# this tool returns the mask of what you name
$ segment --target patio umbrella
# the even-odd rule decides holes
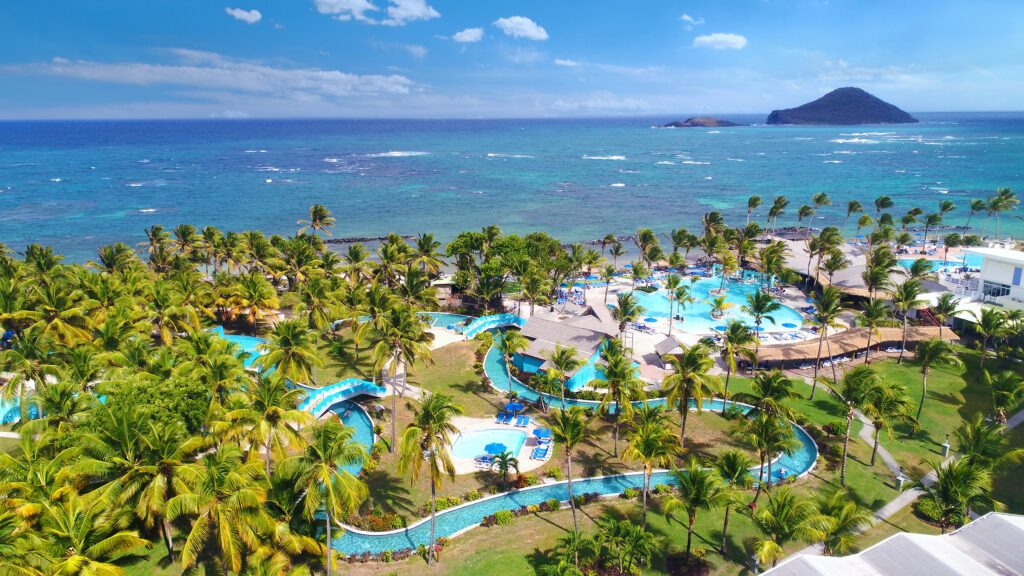
[[[544,439],[552,437],[552,431],[547,428],[538,428],[533,431],[533,435],[539,439]]]
[[[784,323],[781,325],[785,328],[797,328],[797,325],[793,323]]]
[[[524,409],[524,405],[521,403],[515,402],[511,402],[504,405],[505,410],[509,412],[517,412]]]
[[[723,332],[727,330],[727,326],[723,325],[717,325],[719,326],[715,326],[715,330],[718,331]]]
[[[505,444],[497,442],[487,444],[484,448],[485,452],[489,455],[497,455],[506,452],[507,448]]]

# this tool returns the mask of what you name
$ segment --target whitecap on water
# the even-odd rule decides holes
[[[430,152],[418,151],[387,151],[387,152],[367,154],[368,157],[375,158],[389,158],[410,157],[430,155]]]
[[[680,164],[695,165],[709,165],[712,163],[701,161],[685,160],[679,163],[682,163]]]
[[[636,174],[641,173],[637,170],[621,169],[617,171],[620,173],[629,174]]]
[[[720,134],[720,131],[716,130],[706,131],[707,134]]]
[[[339,158],[335,158],[330,157],[326,158],[323,158],[322,161],[328,163],[337,163],[341,160]]]
[[[592,160],[626,160],[626,157],[622,155],[594,156],[588,155],[583,155],[581,159]]]
[[[624,183],[613,183],[609,185],[611,186],[609,187],[621,188],[626,186],[626,184]]]
[[[668,161],[659,161],[654,164],[661,165],[674,165],[674,162]]]
[[[146,208],[138,210],[141,213],[153,213],[157,211],[156,209],[150,208]]]
[[[839,138],[830,140],[830,142],[836,143],[847,144],[876,144],[880,142],[878,140],[863,138],[856,137],[852,138]]]
[[[834,164],[840,164],[843,162],[840,160],[824,160],[823,163]]]
[[[486,156],[490,158],[515,158],[520,159],[529,158],[533,158],[533,155],[519,154],[493,153],[487,153]]]
[[[273,182],[273,180],[269,178],[265,180],[265,183],[269,184]]]
[[[740,162],[744,162],[745,160],[741,158],[734,158],[730,157],[725,159],[729,161]]]
[[[707,176],[703,179],[706,180],[711,180],[714,178],[711,176]]]
[[[62,178],[56,177],[58,178],[51,178],[50,181],[53,182],[58,183],[62,181]]]
[[[243,151],[245,152],[243,153],[265,153],[268,151],[264,149],[248,149]]]

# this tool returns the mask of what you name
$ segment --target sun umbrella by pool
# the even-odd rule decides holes
[[[538,428],[533,431],[533,435],[539,439],[544,439],[552,437],[552,431],[547,428]]]
[[[504,405],[505,410],[509,412],[517,412],[523,410],[524,406],[523,404],[516,402],[511,402]]]
[[[781,325],[785,328],[789,328],[792,329],[797,328],[797,325],[793,323],[784,323]]]
[[[657,322],[657,318],[651,317],[647,317],[646,319],[645,317],[645,322],[649,322],[652,323]]]
[[[765,330],[765,328],[760,326],[755,327],[755,329],[756,332],[764,332]]]
[[[497,442],[487,444],[484,448],[485,452],[489,455],[497,455],[504,452],[508,449],[504,443]]]
[[[719,326],[715,326],[715,330],[721,332],[727,330],[727,326],[723,325],[717,325]]]
[[[812,298],[805,298],[805,302],[808,303],[814,303],[814,299]]]

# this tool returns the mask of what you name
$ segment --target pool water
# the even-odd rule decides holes
[[[510,429],[489,429],[464,432],[453,442],[452,449],[453,455],[463,458],[474,458],[486,454],[485,446],[494,443],[503,444],[508,452],[517,455],[525,442],[527,437],[525,431]]]
[[[444,328],[465,322],[467,320],[472,318],[472,316],[448,313],[436,312],[422,312],[419,314],[430,318],[432,328],[433,327],[437,327]]]
[[[983,257],[977,254],[966,254],[962,260],[941,261],[935,260],[930,261],[932,265],[931,269],[934,270],[938,267],[957,267],[966,266],[972,268],[980,268],[982,265]],[[918,258],[902,258],[898,260],[899,266],[906,269],[910,269]]]
[[[244,366],[248,368],[252,367],[256,359],[264,353],[260,347],[268,342],[264,339],[247,335],[225,334],[223,327],[217,326],[210,330],[227,341],[232,343],[239,347],[242,352],[249,355],[243,362]]]
[[[673,303],[673,313],[682,315],[683,321],[676,320],[674,325],[677,329],[693,334],[711,334],[715,332],[715,326],[724,325],[729,319],[737,319],[751,326],[754,326],[753,317],[743,312],[742,308],[746,303],[747,295],[757,291],[759,287],[757,283],[748,283],[726,282],[726,300],[733,305],[725,313],[723,318],[711,319],[712,307],[709,302],[712,297],[711,290],[721,287],[721,277],[702,278],[691,286],[691,296],[698,301],[685,304],[680,312],[679,303]],[[670,301],[664,290],[649,293],[638,291],[633,292],[638,302],[645,310],[645,314],[659,318],[669,318]],[[764,319],[761,324],[765,332],[791,331],[784,324],[802,325],[803,319],[799,312],[783,305],[780,310],[772,314],[773,320]]]
[[[332,407],[331,411],[338,415],[343,424],[352,427],[354,431],[353,440],[364,447],[368,454],[371,450],[374,442],[373,424],[369,417],[358,407],[350,401],[344,401]],[[364,463],[360,462],[341,467],[356,476],[362,469]]]

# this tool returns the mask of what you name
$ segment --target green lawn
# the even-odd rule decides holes
[[[996,478],[994,495],[997,501],[1001,502],[1007,506],[1007,511],[1013,513],[1024,514],[1024,492],[1021,488],[1021,479],[1024,475],[1024,462],[1008,468]],[[1020,426],[1009,432],[1013,447],[1024,447],[1024,426]]]
[[[912,505],[908,505],[886,520],[875,525],[857,538],[855,545],[858,550],[863,550],[899,532],[904,532],[926,534],[940,534],[940,529],[921,520],[914,514]]]

